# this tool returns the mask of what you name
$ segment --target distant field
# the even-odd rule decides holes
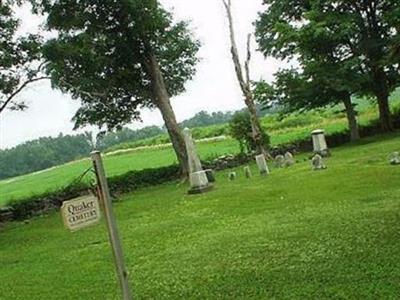
[[[226,171],[218,172],[214,190],[204,195],[187,196],[187,187],[173,182],[140,190],[122,197],[121,201],[114,205],[126,258],[127,266],[136,299],[398,299],[400,294],[400,166],[388,165],[387,155],[400,148],[400,138],[398,134],[364,139],[360,145],[349,145],[333,149],[332,157],[327,160],[328,169],[320,172],[311,171],[309,161],[303,161],[305,155],[295,156],[300,162],[288,169],[273,169],[270,176],[262,177],[257,174],[255,164],[251,165],[254,176],[250,181],[244,177],[242,167],[235,169],[239,176],[235,182],[228,182]],[[27,222],[13,222],[0,229],[0,299],[20,300],[65,299],[120,299],[112,257],[104,223],[73,233],[64,229],[58,212]]]
[[[263,125],[270,135],[272,144],[277,145],[309,138],[311,131],[318,128],[324,128],[328,134],[344,131],[348,127],[344,113],[340,112],[340,106],[323,112],[309,112],[290,116],[281,120],[276,116],[267,117],[262,120]],[[18,200],[49,191],[53,191],[70,183],[90,166],[89,160],[81,160],[40,172],[0,181],[0,206],[4,206],[12,200]],[[170,165],[177,162],[172,148],[159,149],[134,150],[117,155],[105,157],[105,165],[108,176],[123,174],[131,170],[138,170]],[[235,154],[239,152],[239,147],[236,141],[229,138],[222,141],[214,142],[198,143],[198,150],[202,160],[226,154]],[[364,101],[360,101],[359,124],[366,124],[377,118],[377,109]],[[200,139],[211,135],[217,130],[221,133],[221,128],[227,125],[219,125],[194,129]],[[394,106],[399,107],[400,99],[400,93],[398,92],[393,97],[397,100],[392,102]],[[113,150],[129,148],[127,144]]]

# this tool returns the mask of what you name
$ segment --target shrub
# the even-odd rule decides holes
[[[250,114],[247,112],[236,112],[233,117],[229,124],[230,131],[230,135],[239,142],[240,148],[241,153],[249,153],[256,150],[256,145],[252,136],[252,128],[250,118]],[[263,143],[266,148],[269,148],[270,144],[270,138],[265,132],[265,130],[262,130],[262,137]]]

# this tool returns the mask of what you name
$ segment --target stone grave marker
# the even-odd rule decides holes
[[[315,154],[319,154],[320,156],[325,157],[329,156],[330,154],[326,141],[324,130],[318,129],[319,130],[315,130],[312,132],[313,150]]]
[[[235,180],[237,176],[236,172],[230,172],[228,175],[228,177],[230,181],[234,181]]]
[[[394,152],[390,155],[389,160],[390,164],[393,165],[399,165],[400,163],[400,153],[398,152]]]
[[[314,170],[323,170],[327,168],[323,161],[323,159],[321,155],[317,154],[315,154],[312,159],[311,162],[313,171]]]
[[[269,170],[265,157],[263,154],[261,154],[254,157],[256,158],[256,162],[259,169],[261,175],[268,175],[270,173]]]
[[[286,152],[284,156],[284,162],[285,166],[289,167],[295,164],[294,158],[291,152]]]
[[[186,127],[183,132],[188,156],[189,171],[190,189],[188,192],[190,194],[196,194],[206,192],[212,188],[212,184],[209,183],[206,172],[203,169],[195,147],[190,130]]]
[[[249,166],[245,166],[244,169],[245,176],[248,180],[249,179],[252,177],[252,173],[250,168]]]
[[[274,160],[275,164],[276,167],[279,168],[283,168],[285,165],[285,157],[282,155],[277,155]]]

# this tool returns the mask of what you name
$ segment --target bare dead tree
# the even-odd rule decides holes
[[[234,64],[236,75],[241,89],[243,94],[245,103],[248,109],[250,115],[250,119],[252,127],[252,137],[256,145],[258,154],[263,154],[267,157],[270,157],[266,149],[263,141],[262,128],[259,119],[257,115],[256,107],[251,88],[250,72],[251,50],[251,34],[248,34],[247,41],[247,56],[245,62],[244,69],[245,75],[243,75],[243,71],[242,64],[240,60],[237,48],[234,29],[234,23],[233,21],[231,0],[222,0],[224,6],[226,10],[229,26],[232,59]]]

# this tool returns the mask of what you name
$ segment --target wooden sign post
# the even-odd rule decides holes
[[[103,203],[104,210],[104,214],[107,226],[109,238],[112,246],[113,254],[117,272],[120,285],[123,297],[124,300],[133,300],[132,294],[129,283],[128,274],[125,265],[121,243],[118,232],[115,217],[113,211],[109,190],[102,161],[101,154],[98,150],[91,153],[92,161],[95,169],[99,191],[99,195],[100,199]]]

